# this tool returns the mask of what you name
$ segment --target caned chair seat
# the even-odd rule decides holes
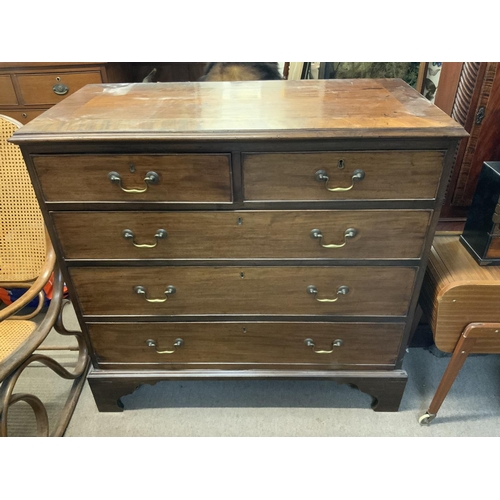
[[[6,321],[0,322],[0,363],[5,359],[26,341],[38,326],[35,322],[23,320],[10,320]]]

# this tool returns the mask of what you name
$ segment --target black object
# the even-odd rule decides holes
[[[485,162],[482,168],[473,200],[471,205],[463,232],[460,238],[461,242],[480,265],[500,265],[500,162]]]

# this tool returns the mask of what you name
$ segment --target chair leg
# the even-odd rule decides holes
[[[77,369],[72,373],[69,372],[53,359],[37,354],[31,356],[28,360],[4,380],[0,389],[0,437],[7,437],[8,433],[8,413],[11,406],[20,401],[24,401],[30,405],[35,415],[37,426],[37,437],[49,437],[49,426],[47,413],[44,405],[40,399],[33,395],[29,394],[19,394],[13,393],[16,384],[21,374],[32,362],[37,361],[43,363],[63,378],[68,379],[73,379],[74,381],[55,430],[50,437],[62,437],[68,425],[77,403],[85,382],[88,371],[90,367],[90,360],[88,356],[84,359],[84,363],[77,363]]]
[[[81,375],[76,379],[74,381],[66,402],[63,412],[60,417],[56,428],[51,436],[54,437],[62,437],[66,431],[77,404],[85,383],[90,366],[90,360],[89,358],[87,364]]]
[[[55,431],[51,436],[63,436],[74,410],[85,381],[90,365],[90,361],[86,344],[81,332],[71,332],[77,339],[79,351],[78,359],[72,372],[67,370],[55,360],[42,354],[33,354],[4,380],[0,388],[0,436],[7,437],[8,413],[9,407],[21,400],[29,403],[35,414],[37,425],[37,436],[44,437],[49,435],[47,415],[43,403],[33,395],[25,394],[13,394],[14,388],[22,372],[32,363],[36,361],[42,363],[64,379],[74,380],[73,385]]]
[[[45,407],[41,400],[34,395],[22,393],[23,394],[13,394],[9,399],[8,403],[4,408],[5,411],[0,412],[1,414],[1,418],[0,437],[7,437],[7,413],[9,407],[20,401],[24,401],[30,405],[34,413],[37,426],[37,437],[49,437],[49,424],[47,412]]]
[[[465,361],[472,350],[476,341],[475,338],[465,336],[466,329],[464,330],[455,348],[452,356],[439,385],[428,409],[426,413],[420,417],[419,421],[420,425],[429,425],[436,416],[441,406]]]

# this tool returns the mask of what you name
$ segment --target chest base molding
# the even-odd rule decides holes
[[[339,384],[348,384],[354,386],[362,392],[368,394],[373,398],[371,407],[374,411],[387,412],[397,412],[399,408],[408,377],[404,370],[379,371],[366,371],[358,373],[354,371],[307,370],[194,370],[150,371],[141,370],[140,372],[120,371],[103,371],[95,369],[88,374],[88,381],[94,397],[99,412],[122,412],[124,408],[121,398],[134,392],[143,384],[153,385],[165,381],[216,379],[217,380],[236,379],[272,380],[301,379],[330,380]]]

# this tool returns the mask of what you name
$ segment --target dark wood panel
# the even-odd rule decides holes
[[[53,212],[52,216],[66,258],[73,259],[266,259],[272,258],[295,259],[307,258],[324,259],[407,259],[420,257],[430,215],[429,211],[326,211],[319,211],[199,212],[83,212]],[[313,238],[311,234],[314,229],[319,229],[323,238]],[[340,248],[325,248],[320,245],[345,245]],[[157,245],[153,248],[136,247],[136,245]],[[346,238],[346,232],[355,236]]]
[[[84,315],[191,315],[264,314],[305,315],[325,314],[332,315],[358,315],[401,316],[406,314],[415,276],[415,268],[378,267],[205,267],[177,267],[118,268],[71,268],[70,273]],[[137,285],[145,288],[145,294],[138,294],[133,290]],[[165,290],[172,285],[176,290],[175,294],[166,295]],[[148,303],[146,299],[168,299],[161,303]],[[342,286],[350,288],[347,294],[338,293]],[[313,294],[308,291],[310,286],[315,287],[319,293]],[[316,299],[326,298],[337,302],[320,302]]]
[[[361,140],[356,137],[338,139],[332,140],[319,137],[313,141],[293,138],[281,139],[275,136],[265,141],[256,137],[237,141],[227,136],[216,137],[213,141],[203,140],[197,140],[187,141],[180,136],[169,138],[168,142],[153,135],[149,135],[149,141],[141,137],[132,140],[128,137],[107,142],[105,134],[93,137],[80,139],[64,143],[63,149],[57,148],[44,136],[34,136],[31,144],[23,142],[22,152],[32,154],[131,154],[153,154],[220,153],[259,152],[263,153],[276,152],[298,152],[371,151],[392,151],[396,150],[413,151],[447,150],[450,144],[450,139],[441,137],[383,138],[368,138]],[[17,136],[13,137],[11,142],[16,142]]]
[[[243,154],[244,195],[246,200],[330,200],[431,199],[435,198],[441,172],[444,155],[443,151],[414,152],[410,151],[370,152],[345,152]],[[320,169],[328,175],[328,182],[317,179]],[[361,180],[353,181],[353,176],[361,169],[364,176]],[[347,188],[353,186],[351,190],[331,192],[327,188]]]
[[[187,155],[85,155],[35,156],[33,159],[37,174],[41,184],[45,199],[49,201],[131,201],[224,202],[231,202],[230,157],[223,154]],[[146,183],[144,179],[151,171],[158,175],[158,183]],[[110,172],[116,172],[122,179],[121,184],[109,181]],[[122,189],[145,189],[147,185],[147,191],[140,193],[126,192]]]
[[[99,362],[150,363],[166,364],[187,363],[293,363],[310,364],[347,365],[394,364],[401,339],[403,328],[402,324],[326,323],[96,323],[87,325]],[[158,347],[148,347],[146,340],[154,340]],[[177,338],[182,338],[182,345],[174,347]],[[305,339],[312,339],[314,347],[305,343]],[[166,350],[175,352],[160,354],[156,351]],[[318,351],[333,351],[330,353],[315,353],[314,349]],[[337,346],[331,344],[340,340]]]
[[[196,370],[186,368],[167,370],[127,370],[127,365],[123,365],[114,370],[95,370],[89,374],[88,381],[98,408],[99,412],[121,412],[124,408],[121,397],[131,393],[143,384],[153,385],[160,381],[173,380],[179,380],[248,378],[253,379],[324,379],[354,385],[361,391],[370,394],[373,398],[371,406],[374,411],[398,411],[408,377],[406,372],[402,370],[388,370],[384,371],[368,370],[361,371],[349,370],[323,370],[319,365],[317,369],[276,369],[276,365],[266,368],[249,370],[247,366],[233,366],[222,369],[212,369],[208,368]]]

